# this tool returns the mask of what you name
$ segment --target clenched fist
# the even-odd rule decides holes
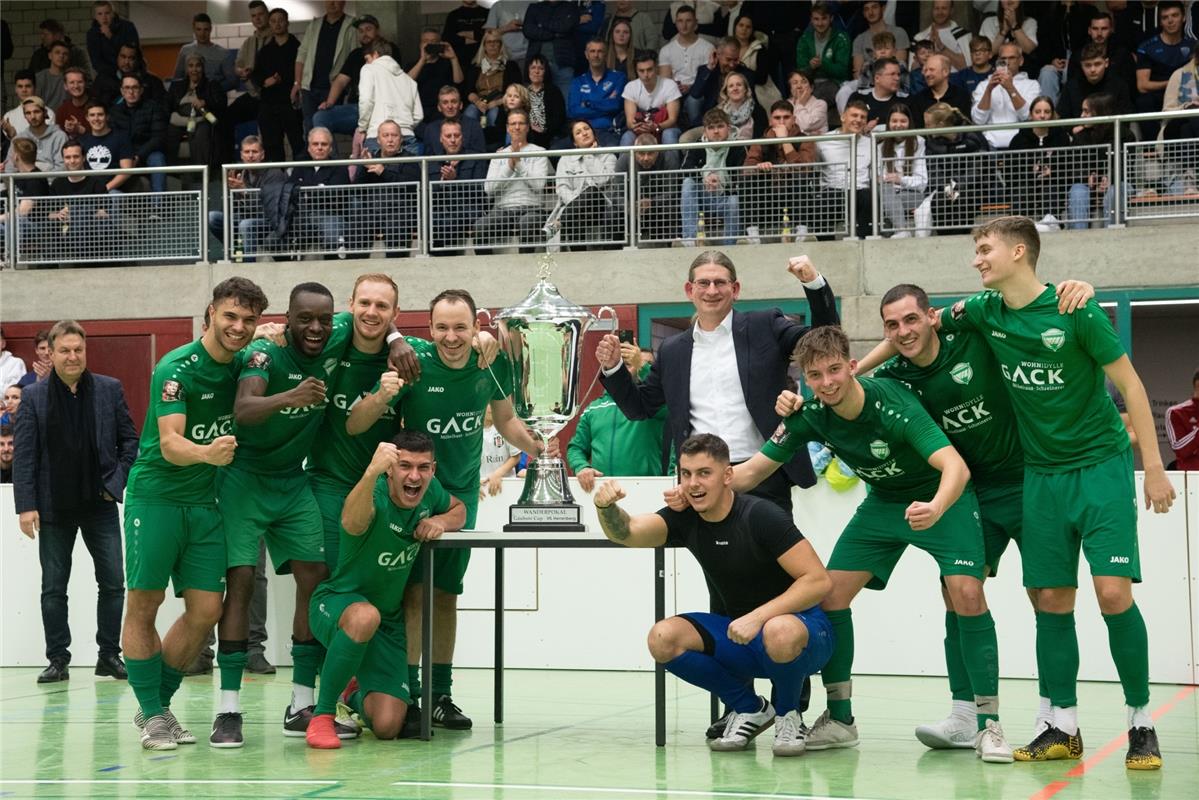
[[[802,282],[808,283],[813,281],[820,275],[810,258],[805,254],[789,258],[787,268],[789,272]]]
[[[399,453],[395,445],[390,442],[381,442],[377,447],[368,468],[368,472],[377,477],[378,476],[386,473],[399,462]]]
[[[799,411],[803,404],[803,400],[802,396],[789,390],[785,390],[781,392],[776,401],[775,412],[782,418],[786,418]]]
[[[594,499],[595,506],[599,509],[607,508],[625,498],[626,494],[617,481],[613,480],[606,480],[599,488],[596,492]]]
[[[663,492],[663,497],[664,501],[669,508],[674,511],[679,512],[686,510],[689,506],[687,497],[681,486],[676,485],[669,488]]]
[[[396,371],[388,371],[383,373],[380,379],[380,388],[378,393],[381,399],[388,402],[396,396],[404,385],[404,381]]]
[[[596,349],[596,357],[603,370],[609,370],[617,366],[621,360],[621,355],[620,342],[618,336],[614,334],[606,334],[601,339]]]
[[[208,446],[206,462],[217,467],[228,465],[233,460],[237,445],[234,435],[226,435],[215,438]]]
[[[446,531],[444,524],[432,518],[425,518],[420,521],[414,531],[413,536],[415,540],[422,542],[433,540],[438,538],[443,535]]]
[[[310,375],[290,391],[288,406],[294,408],[303,408],[324,403],[326,387],[324,382]]]

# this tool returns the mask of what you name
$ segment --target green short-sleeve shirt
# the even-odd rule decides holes
[[[1104,310],[1093,300],[1072,314],[1059,314],[1054,286],[1048,285],[1034,301],[1019,310],[1007,307],[998,291],[986,291],[955,304],[950,313],[942,313],[942,331],[976,330],[996,356],[1015,409],[1027,466],[1042,472],[1066,472],[1107,460],[1130,448],[1127,432],[1105,387],[1104,365],[1114,362],[1126,353]]]
[[[343,357],[327,391],[329,400],[307,461],[306,468],[314,485],[334,487],[347,493],[362,475],[379,443],[393,438],[399,423],[396,411],[389,407],[369,430],[353,437],[346,432],[346,421],[354,405],[377,385],[381,374],[387,370],[388,352],[386,348],[375,354],[363,353],[351,345]]]
[[[157,363],[151,378],[150,401],[140,439],[138,456],[130,473],[126,495],[133,502],[185,505],[210,505],[215,503],[215,482],[217,467],[207,464],[173,465],[162,455],[158,424],[159,418],[177,414],[185,415],[184,437],[198,445],[207,445],[217,438],[233,432],[233,407],[236,390],[236,362],[220,363],[210,356],[201,341],[197,340],[169,352]]]
[[[940,343],[938,355],[931,364],[921,367],[902,356],[893,357],[875,372],[875,376],[895,379],[905,383],[944,431],[970,468],[973,479],[978,483],[999,484],[1020,483],[1023,477],[1024,456],[1012,403],[993,354],[982,337],[973,331],[943,332],[938,333]]]
[[[785,419],[760,451],[771,460],[785,464],[810,441],[819,441],[827,445],[871,487],[880,499],[898,502],[927,501],[935,495],[940,483],[941,473],[927,462],[930,456],[951,443],[912,393],[896,381],[877,378],[859,378],[866,397],[861,414],[855,420],[846,420],[818,400],[805,402],[800,411]]]

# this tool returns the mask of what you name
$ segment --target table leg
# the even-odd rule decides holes
[[[665,667],[660,663],[655,663],[655,737],[657,746],[661,747],[665,745],[666,739],[666,712]],[[665,549],[659,547],[654,550],[655,588],[655,622],[660,621],[665,618]]]
[[[434,567],[433,548],[425,545],[421,550],[421,557],[424,561],[422,595],[422,628],[421,673],[422,692],[421,701],[421,740],[431,740],[432,686],[433,594]]]
[[[503,680],[504,658],[504,549],[498,546],[495,550],[495,595],[494,668],[494,722],[500,725],[503,721]]]
[[[719,718],[719,713],[720,701],[718,695],[711,693],[710,696],[710,724],[714,724]]]

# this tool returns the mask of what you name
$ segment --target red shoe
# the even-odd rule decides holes
[[[340,740],[337,735],[334,726],[334,714],[321,714],[312,716],[305,735],[308,746],[319,749],[337,749],[341,747]]]
[[[349,700],[355,692],[357,692],[359,688],[359,684],[356,677],[352,677],[346,687],[340,695],[338,700],[343,704],[349,706],[350,704]]]

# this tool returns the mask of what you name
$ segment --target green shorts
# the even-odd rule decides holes
[[[1031,588],[1078,587],[1079,549],[1085,554],[1092,575],[1126,577],[1137,583],[1141,581],[1137,532],[1137,511],[1132,452],[1130,447],[1121,454],[1100,463],[1062,473],[1044,473],[1026,469],[1024,481],[1023,547],[1024,585]]]
[[[218,502],[222,517],[225,521],[227,564],[229,568],[257,565],[259,540],[264,537],[276,574],[290,574],[290,560],[324,563],[323,530],[320,510],[310,488],[307,475],[302,472],[282,477],[257,474],[227,466],[218,473]]]
[[[908,545],[912,545],[932,555],[939,565],[941,576],[969,575],[980,579],[984,577],[985,553],[978,504],[973,490],[968,488],[932,528],[921,531],[913,531],[903,516],[910,503],[881,500],[872,492],[859,506],[855,514],[837,541],[828,563],[828,570],[865,571],[873,575],[866,588],[879,590],[885,588],[891,573]]]
[[[369,642],[362,661],[355,674],[364,696],[372,692],[379,692],[398,698],[411,706],[412,699],[407,680],[407,661],[406,634],[402,610],[391,617],[384,615],[378,628]],[[339,626],[340,617],[346,608],[357,602],[369,602],[363,595],[325,591],[318,588],[310,600],[309,618],[313,634],[326,648],[330,647]]]
[[[471,548],[436,549],[433,554],[434,578],[434,588],[453,595],[461,595],[464,590],[464,578],[471,556]],[[477,487],[463,491],[453,490],[446,488],[451,494],[463,502],[466,507],[466,520],[463,530],[473,529],[476,520],[479,500]],[[423,583],[423,558],[418,557],[409,576],[408,585],[416,585]]]
[[[1013,484],[976,485],[975,489],[982,519],[985,559],[989,577],[997,575],[999,562],[1010,542],[1015,542],[1018,549],[1022,548],[1023,486],[1019,483]]]
[[[341,533],[341,515],[345,500],[350,490],[321,483],[312,482],[311,490],[320,512],[323,530],[324,560],[331,573],[336,567],[338,558]]]
[[[226,541],[221,516],[216,506],[183,506],[151,504],[128,500],[124,507],[125,553],[126,584],[129,589],[155,591],[165,589],[169,579],[173,584],[176,596],[181,596],[186,589],[223,593],[225,589],[226,555]]]

